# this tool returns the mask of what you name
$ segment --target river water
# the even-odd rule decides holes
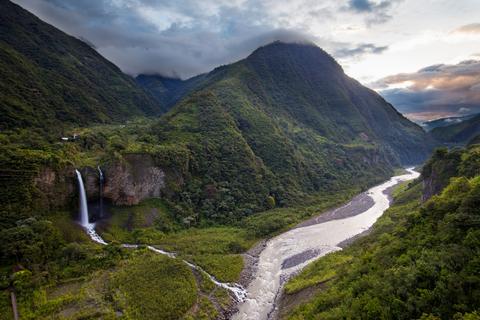
[[[293,229],[269,240],[259,257],[257,267],[253,279],[247,287],[247,298],[239,304],[237,313],[231,319],[240,320],[263,320],[270,319],[274,313],[277,299],[285,281],[315,259],[334,251],[341,250],[339,244],[370,228],[390,205],[389,197],[384,191],[401,182],[417,178],[420,174],[409,167],[407,174],[396,176],[385,182],[368,190],[363,198],[358,197],[347,204],[333,211],[333,216],[342,217],[363,204],[363,210],[356,212],[354,216],[312,224]],[[369,205],[364,207],[366,199]]]

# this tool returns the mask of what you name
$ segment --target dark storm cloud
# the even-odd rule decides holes
[[[367,54],[379,54],[383,52],[388,49],[388,46],[377,46],[373,44],[369,43],[365,43],[367,44],[360,44],[355,47],[353,47],[341,48],[335,51],[334,56],[338,58],[354,57],[358,57],[363,56]]]
[[[409,114],[413,117],[438,113],[440,115],[455,115],[480,112],[480,61],[476,60],[467,60],[454,65],[439,64],[426,67],[414,73],[406,73],[390,76],[382,79],[372,84],[372,86],[380,89],[381,93],[386,99],[397,107],[400,112]]]

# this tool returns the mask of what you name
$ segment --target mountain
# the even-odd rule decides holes
[[[451,125],[460,123],[473,117],[477,115],[474,114],[473,115],[469,115],[457,117],[450,117],[442,118],[434,120],[427,121],[422,123],[421,125],[426,131],[430,131],[434,129],[439,127],[443,127]]]
[[[49,132],[53,131],[57,132],[70,125],[88,125],[92,123],[101,123],[124,120],[132,116],[159,114],[162,110],[158,103],[140,88],[132,78],[122,73],[116,66],[105,59],[86,43],[68,35],[39,19],[19,6],[6,0],[1,0],[0,8],[0,130],[18,128],[38,128]]]
[[[452,143],[459,143],[466,144],[477,135],[480,134],[480,113],[474,116],[459,123],[452,124],[447,126],[441,127],[436,128],[431,131],[431,135],[437,140],[441,142]]]
[[[168,105],[180,100],[183,95],[197,91],[208,90],[217,90],[219,99],[231,105],[226,99],[247,99],[237,102],[248,104],[276,122],[281,118],[312,131],[321,136],[337,143],[376,143],[403,163],[420,161],[425,158],[428,152],[424,142],[429,140],[422,129],[405,118],[376,93],[347,76],[333,58],[316,46],[303,44],[289,44],[276,42],[258,49],[247,58],[231,65],[220,67],[209,73],[183,81],[143,75],[137,77],[137,81],[155,96],[157,100]],[[225,96],[230,92],[235,92],[236,96]]]
[[[350,187],[364,187],[388,177],[396,165],[423,162],[431,147],[428,135],[417,125],[406,119],[376,93],[348,77],[334,59],[318,47],[308,44],[289,44],[276,42],[258,49],[245,59],[233,64],[219,67],[195,80],[196,84],[189,86],[186,96],[176,98],[179,102],[151,128],[151,135],[168,148],[162,151],[161,158],[175,158],[176,172],[184,172],[183,186],[174,201],[184,207],[183,212],[193,211],[210,218],[238,217],[268,208],[266,198],[273,197],[278,205],[285,206],[313,194],[328,194]],[[183,86],[176,80],[173,93]],[[156,92],[168,95],[169,89]]]

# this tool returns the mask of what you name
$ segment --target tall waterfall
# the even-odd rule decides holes
[[[79,188],[80,212],[80,222],[82,226],[87,227],[89,224],[89,218],[88,211],[86,194],[81,173],[77,170],[75,170],[77,175],[77,179]]]
[[[99,174],[99,207],[100,205],[99,212],[100,218],[103,218],[104,214],[103,213],[103,193],[104,177],[103,173],[99,165],[97,167]]]

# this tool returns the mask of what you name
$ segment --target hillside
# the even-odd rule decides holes
[[[422,171],[423,179],[432,178],[450,182],[427,202],[422,202],[422,180],[413,182],[396,191],[395,204],[379,219],[370,235],[358,241],[343,251],[328,255],[309,266],[298,276],[289,282],[286,287],[287,296],[302,296],[301,291],[310,292],[310,297],[291,310],[284,310],[284,318],[292,319],[477,319],[480,306],[480,270],[478,257],[480,252],[479,223],[480,176],[479,147],[475,146],[466,150],[449,153],[446,149],[437,151]],[[445,166],[452,170],[443,171]]]
[[[27,11],[7,0],[1,0],[0,8],[0,130],[6,130],[24,128],[36,128],[44,132],[54,132],[58,133],[72,125],[86,125],[124,120],[132,116],[155,115],[162,111],[157,102],[136,85],[132,78],[124,74],[114,65],[105,59],[86,43],[68,35],[39,19]]]
[[[437,140],[441,142],[466,144],[473,138],[480,133],[480,115],[476,115],[476,116],[458,123],[447,126],[436,128],[431,131],[431,135]]]

